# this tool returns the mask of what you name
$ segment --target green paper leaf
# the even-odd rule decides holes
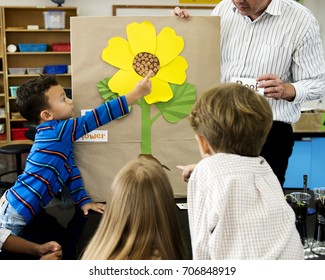
[[[105,101],[106,101],[112,100],[118,97],[118,95],[117,93],[113,93],[109,87],[108,88],[108,83],[111,78],[112,77],[108,77],[104,79],[97,83],[97,87],[100,94]]]
[[[116,93],[112,92],[108,85],[108,83],[111,78],[112,77],[108,77],[102,80],[97,83],[97,87],[100,94],[104,100],[106,102],[115,99],[120,96]],[[132,105],[128,106],[129,112],[131,111],[131,106]],[[123,116],[119,118],[122,118],[126,116]]]
[[[172,90],[174,94],[173,98],[167,102],[163,102],[155,103],[155,105],[162,114],[165,119],[170,122],[175,123],[183,119],[188,116],[192,109],[196,99],[196,89],[194,85],[187,83],[181,84],[183,85],[170,84]]]

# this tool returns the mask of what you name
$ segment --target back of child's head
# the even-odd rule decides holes
[[[48,105],[47,98],[44,94],[53,86],[59,85],[55,76],[51,75],[40,75],[42,76],[29,80],[20,86],[17,90],[17,94],[16,105],[19,110],[21,115],[30,122],[35,124],[39,124],[40,120],[40,114],[42,110],[48,109]]]
[[[202,94],[196,103],[189,117],[190,124],[196,133],[204,135],[215,152],[231,153],[246,156],[258,156],[266,139],[268,133],[272,125],[273,118],[271,109],[269,104],[264,96],[260,95],[251,89],[242,85],[233,83],[220,85]]]
[[[85,252],[82,259],[151,259],[156,257],[164,259],[181,259],[185,258],[185,248],[179,228],[176,216],[175,205],[172,188],[167,175],[160,163],[155,160],[142,156],[127,163],[120,171],[113,182],[107,203],[106,209],[94,238]],[[106,246],[104,250],[102,246]]]

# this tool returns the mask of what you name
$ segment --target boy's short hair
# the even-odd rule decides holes
[[[258,156],[266,139],[268,133],[272,125],[273,120],[271,108],[265,97],[246,87],[235,83],[229,83],[220,85],[202,94],[195,104],[189,117],[190,124],[196,133],[204,135],[215,152],[220,152],[238,154],[244,156]]]
[[[58,81],[54,75],[40,75],[40,77],[29,80],[23,84],[17,89],[17,93],[16,104],[19,110],[21,115],[27,120],[35,124],[39,124],[40,120],[40,115],[41,111],[49,108],[48,102],[47,98],[45,94],[52,86],[58,85]]]

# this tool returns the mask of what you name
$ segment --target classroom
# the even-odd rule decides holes
[[[93,0],[2,0],[0,6],[0,215],[0,262],[47,259],[79,260],[260,260],[290,259],[312,261],[325,260],[325,178],[324,174],[325,156],[325,0]],[[5,205],[14,212],[14,218],[24,218],[21,226],[7,220],[10,214]],[[246,92],[255,96],[245,100]],[[142,181],[147,187],[138,190]],[[219,97],[227,91],[227,98]],[[125,250],[118,251],[122,243]],[[237,91],[243,92],[235,98]]]

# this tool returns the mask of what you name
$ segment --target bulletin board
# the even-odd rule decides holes
[[[71,19],[71,37],[72,79],[73,97],[75,116],[79,116],[82,110],[92,109],[103,103],[103,99],[98,90],[98,82],[107,77],[113,76],[119,69],[103,61],[102,53],[111,38],[120,36],[127,41],[126,28],[129,24],[137,23],[150,22],[155,28],[158,35],[164,27],[172,28],[184,41],[184,48],[180,55],[187,61],[186,82],[195,86],[196,96],[220,83],[220,17],[193,16],[190,20],[183,20],[173,16],[166,17],[154,16],[132,16],[124,17],[114,16],[112,17],[75,17]],[[108,142],[75,142],[75,160],[81,172],[86,190],[94,201],[106,201],[109,188],[116,174],[128,161],[137,157],[141,152],[141,112],[140,107],[132,105],[130,114],[101,127],[99,130],[108,132]],[[197,162],[201,159],[193,131],[186,117],[175,124],[167,121],[160,116],[151,127],[151,141],[152,155],[171,170],[166,170],[171,181],[175,197],[186,197],[187,189],[186,183],[181,179],[181,171],[177,169],[175,165],[183,165]],[[156,114],[157,108],[153,106],[151,114]]]

